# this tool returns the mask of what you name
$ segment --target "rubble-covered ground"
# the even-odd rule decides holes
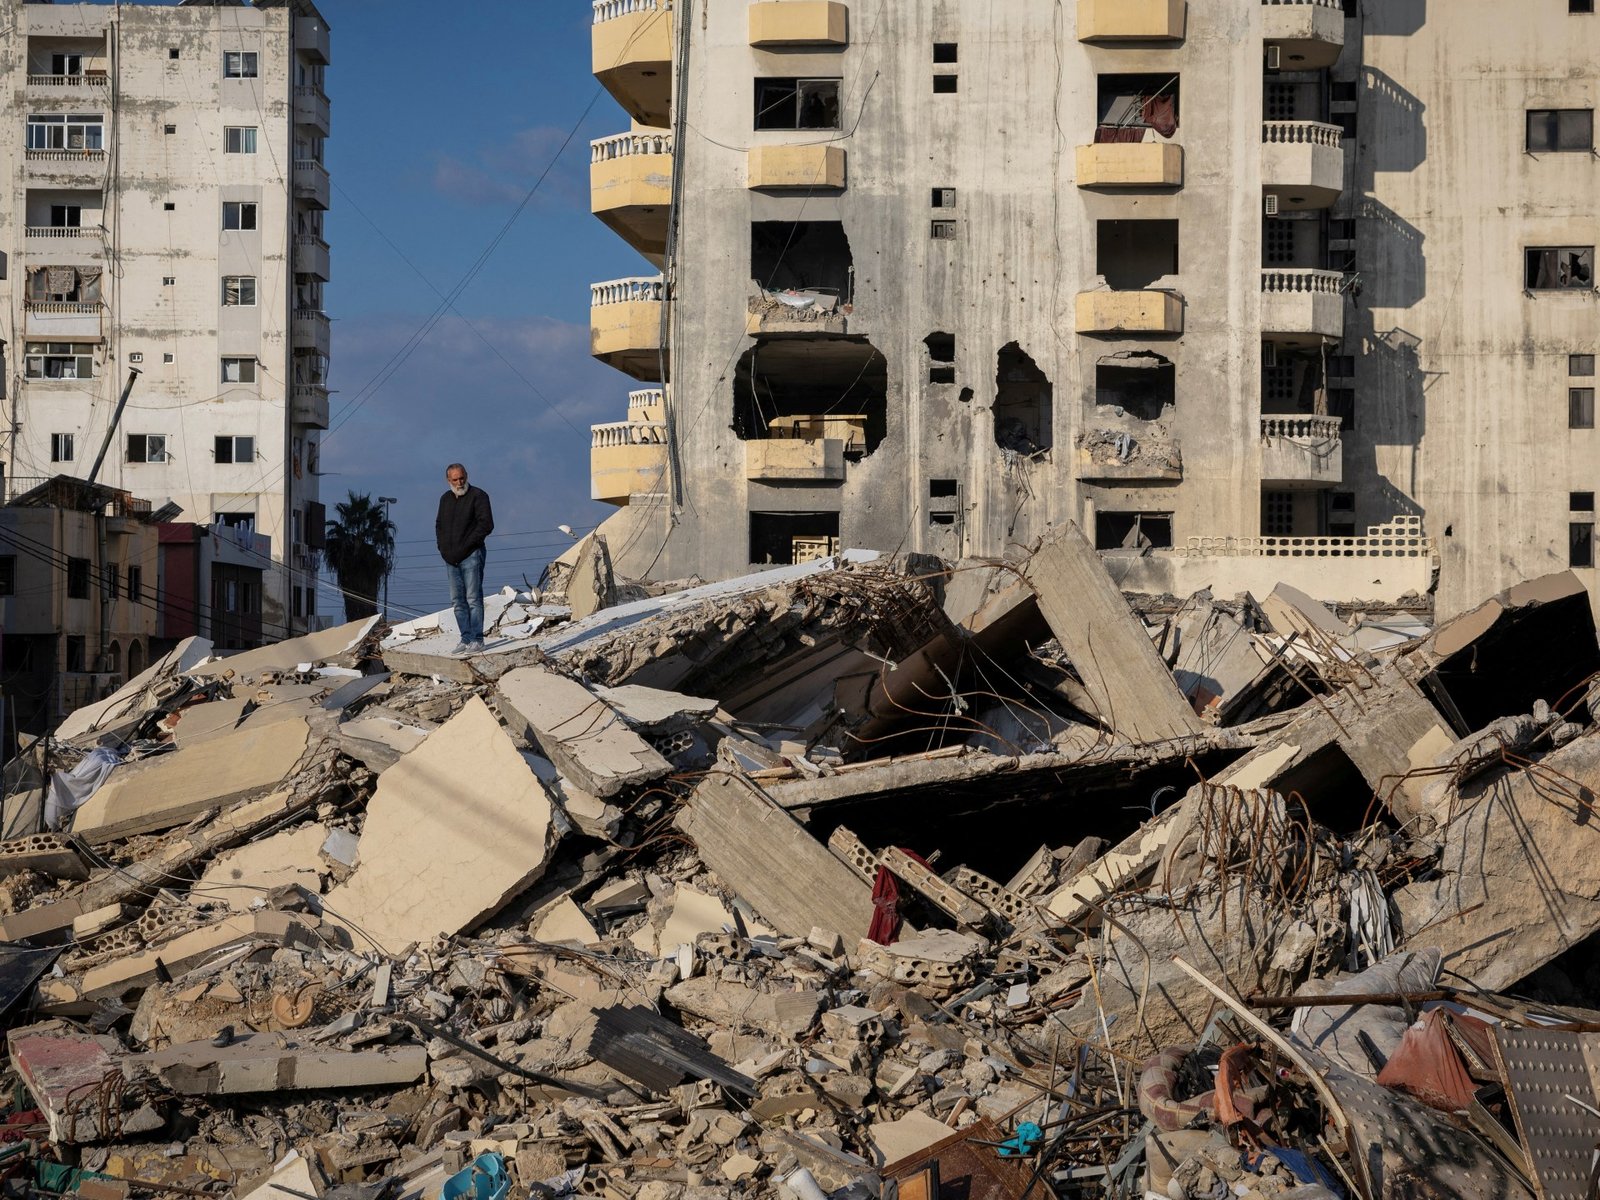
[[[263,1200],[484,1200],[577,1194],[625,1199],[1027,1200],[1031,1195],[1243,1200],[1471,1196],[1586,1200],[1600,1130],[1600,1003],[1600,685],[1590,598],[1570,573],[1529,581],[1434,629],[1423,611],[1333,611],[1287,586],[1265,597],[1123,597],[1072,527],[1012,562],[955,562],[861,552],[712,585],[646,589],[612,580],[603,541],[586,538],[550,593],[492,596],[487,650],[457,658],[449,613],[389,628],[374,619],[224,658],[194,639],[9,763],[0,858],[0,995],[8,1025],[0,1171],[13,1196],[256,1196]]]

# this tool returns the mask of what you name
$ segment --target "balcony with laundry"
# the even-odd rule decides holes
[[[1093,144],[1076,147],[1076,182],[1078,187],[1111,190],[1136,189],[1175,189],[1183,186],[1183,146],[1174,140],[1179,132],[1179,76],[1170,73],[1140,74],[1101,74],[1097,84],[1097,121]]]

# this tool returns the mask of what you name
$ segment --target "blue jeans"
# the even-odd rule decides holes
[[[452,602],[461,640],[467,643],[482,641],[484,612],[482,583],[486,554],[485,547],[480,547],[457,565],[446,564]]]

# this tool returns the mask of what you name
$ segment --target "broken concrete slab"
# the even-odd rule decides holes
[[[676,817],[677,824],[695,843],[707,867],[781,933],[804,938],[818,925],[837,931],[849,944],[866,935],[872,915],[871,889],[852,870],[744,777],[714,772],[691,793]]]
[[[403,756],[421,744],[431,729],[380,716],[372,716],[342,723],[337,730],[341,750],[378,772],[388,769]]]
[[[129,1073],[151,1075],[175,1093],[194,1095],[227,1095],[247,1093],[371,1087],[415,1082],[423,1076],[427,1065],[427,1051],[422,1045],[405,1045],[350,1051],[296,1043],[283,1034],[256,1034],[242,1037],[221,1048],[206,1042],[177,1044],[149,1054],[129,1056],[126,1066]]]
[[[720,707],[718,701],[635,684],[627,684],[614,687],[596,686],[593,692],[618,712],[636,730],[653,735],[661,735],[676,732],[712,718]]]
[[[1144,629],[1107,573],[1097,552],[1074,523],[1068,522],[1032,556],[1024,576],[1037,595],[1040,609],[1097,706],[1096,717],[1126,737],[1145,742],[1196,735],[1207,728],[1186,701]]]
[[[912,1110],[897,1120],[875,1123],[870,1132],[871,1149],[874,1164],[879,1167],[916,1155],[950,1137],[953,1130],[942,1121],[916,1110]]]
[[[47,1022],[8,1030],[7,1043],[11,1064],[46,1120],[51,1141],[61,1144],[79,1144],[159,1129],[164,1119],[148,1106],[125,1110],[119,1089],[113,1090],[106,1081],[118,1078],[125,1054],[115,1037],[85,1034],[61,1022]]]
[[[81,999],[92,1000],[116,997],[157,980],[163,971],[176,975],[183,973],[221,949],[251,941],[284,944],[320,945],[311,929],[315,922],[280,911],[265,910],[229,917],[178,936],[141,952],[115,958],[85,970],[75,990]]]
[[[165,655],[104,700],[78,708],[64,718],[53,734],[57,740],[72,741],[119,724],[149,708],[151,688],[157,681],[189,670],[206,659],[212,652],[212,641],[200,636],[185,639]]]
[[[599,935],[582,911],[568,895],[563,897],[538,915],[533,927],[533,936],[536,941],[548,943],[573,942],[583,946],[588,946],[599,940]]]
[[[39,833],[0,842],[0,878],[25,871],[34,872],[61,880],[82,880],[88,877],[88,866],[69,840],[59,834]]]
[[[247,697],[217,699],[206,703],[189,705],[179,710],[177,723],[173,727],[173,739],[179,749],[183,749],[207,737],[233,730],[243,718],[245,709],[251,704]]]
[[[360,645],[381,620],[377,615],[211,661],[190,669],[187,673],[197,678],[211,678],[230,674],[238,680],[252,679],[270,671],[293,671],[303,664],[314,664],[348,656]]]
[[[813,1025],[822,1006],[822,994],[810,990],[765,993],[739,983],[697,976],[667,989],[664,998],[677,1009],[730,1029],[753,1028],[784,1038],[797,1038]]]
[[[579,542],[572,555],[572,566],[566,581],[566,600],[574,620],[581,620],[604,608],[614,605],[617,601],[617,590],[606,538],[598,533],[590,533]]]
[[[320,824],[310,824],[253,842],[222,855],[207,868],[195,888],[208,900],[224,904],[236,911],[245,911],[277,888],[293,885],[301,886],[312,895],[319,895],[325,870],[318,855],[329,834],[328,826]]]
[[[626,788],[646,783],[670,773],[671,765],[624,722],[617,712],[581,684],[550,671],[525,666],[509,672],[496,682],[496,691],[504,716],[527,731],[561,772],[588,793],[605,800]]]
[[[210,809],[222,808],[279,787],[305,756],[312,737],[306,721],[294,718],[210,737],[184,750],[121,766],[74,815],[73,832],[93,845],[177,826]]]
[[[551,847],[551,802],[540,783],[485,704],[475,696],[417,748],[380,775],[361,836],[359,864],[348,880],[334,887],[325,898],[330,919],[348,926],[353,937],[396,953],[413,943],[471,928],[535,881],[543,872]]]

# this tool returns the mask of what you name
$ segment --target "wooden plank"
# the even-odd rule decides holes
[[[706,865],[732,890],[751,904],[760,916],[786,935],[805,937],[816,927],[837,931],[849,946],[867,934],[873,911],[870,887],[746,778],[726,773],[710,774],[689,797],[676,818],[678,826],[694,840]]]

